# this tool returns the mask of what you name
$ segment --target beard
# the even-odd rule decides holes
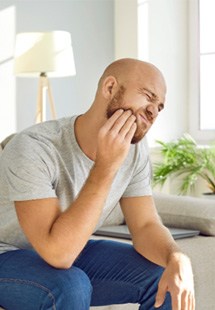
[[[124,96],[125,90],[126,90],[124,86],[120,86],[120,88],[116,94],[109,103],[106,110],[106,115],[108,119],[119,109],[123,109],[125,111],[127,110],[131,110],[133,114],[133,115],[137,116],[136,115],[132,107],[125,107],[124,100]],[[137,128],[135,132],[131,141],[131,144],[135,144],[139,142],[144,137],[148,130],[146,124],[142,123],[143,122],[138,121],[138,117],[136,117],[136,120]]]

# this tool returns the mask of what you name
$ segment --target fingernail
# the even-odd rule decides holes
[[[161,302],[160,301],[156,301],[154,305],[155,308],[157,308],[161,306]]]

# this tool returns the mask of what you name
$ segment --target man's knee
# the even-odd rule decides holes
[[[80,269],[75,266],[67,270],[62,270],[54,268],[49,265],[37,255],[34,251],[28,250],[18,250],[11,253],[1,254],[8,258],[0,273],[0,303],[4,308],[9,309],[35,310],[36,309],[62,309],[67,310],[78,309],[82,310],[89,309],[89,306],[91,298],[92,288],[91,283],[87,275]],[[81,305],[77,307],[77,301]]]
[[[82,310],[89,309],[90,305],[92,290],[92,286],[90,280],[86,274],[80,269],[76,267],[72,267],[71,269],[65,270],[59,270],[54,281],[55,284],[53,288],[56,302],[56,307],[60,309],[67,309],[74,310],[78,309]]]

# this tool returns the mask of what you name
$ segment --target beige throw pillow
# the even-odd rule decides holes
[[[199,230],[201,234],[215,236],[215,199],[200,198],[196,198],[187,196],[183,196],[171,195],[159,193],[154,193],[154,197],[156,206],[159,214],[165,226],[181,228]]]

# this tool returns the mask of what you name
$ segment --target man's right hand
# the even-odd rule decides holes
[[[102,167],[106,169],[110,169],[111,171],[116,172],[119,168],[125,159],[128,153],[130,146],[131,141],[136,130],[136,117],[133,115],[131,110],[124,111],[123,109],[119,109],[113,114],[101,128],[98,135],[97,150],[96,156],[95,165]]]

